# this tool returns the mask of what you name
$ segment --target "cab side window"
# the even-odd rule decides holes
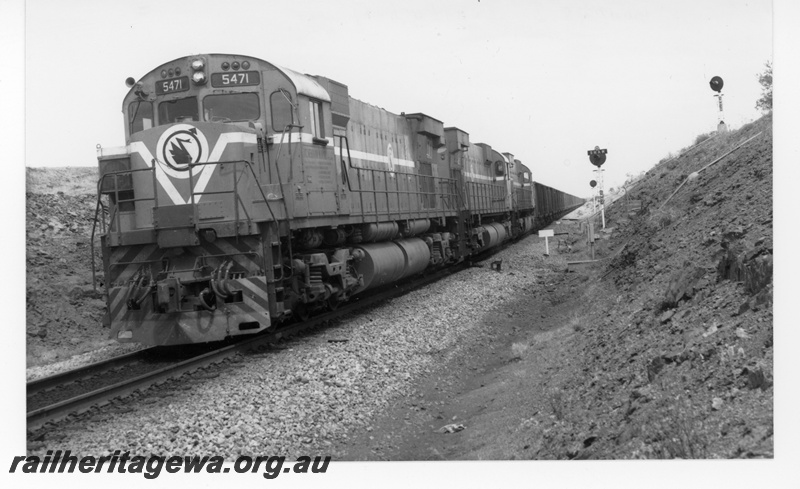
[[[309,119],[312,136],[318,138],[324,138],[323,130],[322,117],[322,108],[321,103],[316,101],[310,100],[309,103],[310,117]]]
[[[152,128],[154,126],[153,121],[153,107],[151,102],[146,102],[138,100],[129,104],[128,110],[129,118],[129,133],[132,134],[144,130]]]

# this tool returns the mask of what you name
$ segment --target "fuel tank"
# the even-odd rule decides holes
[[[426,232],[430,227],[430,220],[426,219],[418,219],[416,220],[410,220],[404,223],[401,231],[404,237],[410,237],[418,235]]]
[[[499,223],[490,223],[485,225],[484,226],[483,238],[484,244],[483,249],[487,249],[498,245],[506,240],[507,235],[505,227]]]
[[[390,283],[423,271],[428,266],[430,259],[430,250],[423,240],[416,238],[354,246],[354,250],[360,250],[364,256],[355,264],[355,268],[358,273],[363,275],[363,286],[359,288],[358,292]]]
[[[368,223],[361,226],[362,238],[364,242],[382,241],[396,237],[399,231],[399,225],[395,222],[384,222],[380,223]]]

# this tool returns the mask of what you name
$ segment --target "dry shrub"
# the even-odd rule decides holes
[[[658,415],[653,418],[643,427],[646,434],[646,444],[639,454],[646,458],[669,459],[694,459],[707,458],[709,453],[709,441],[705,433],[705,426],[701,418],[692,416],[686,404],[676,404],[657,411]]]
[[[658,209],[652,212],[649,218],[648,223],[649,225],[658,229],[663,229],[669,226],[679,218],[681,214],[679,210],[671,207],[660,209]]]
[[[705,134],[701,134],[697,136],[695,140],[694,145],[696,145],[710,138],[712,134],[713,133],[707,133]]]
[[[529,347],[529,344],[516,342],[511,345],[512,355],[513,353],[512,359],[521,359]]]
[[[573,313],[569,321],[569,325],[573,331],[577,332],[581,332],[584,328],[582,320],[577,313]]]
[[[660,165],[673,159],[676,158],[677,155],[674,154],[670,152],[671,153],[668,153],[666,157],[662,158],[659,162],[658,165]]]

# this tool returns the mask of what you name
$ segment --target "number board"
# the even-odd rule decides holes
[[[213,73],[211,76],[211,86],[216,87],[245,86],[260,85],[260,75],[258,71],[246,71],[244,72],[222,73]]]
[[[156,93],[160,95],[177,92],[186,91],[190,88],[189,80],[188,76],[183,76],[183,77],[165,80],[156,81]]]

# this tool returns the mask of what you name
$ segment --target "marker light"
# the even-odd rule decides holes
[[[168,75],[170,78],[174,76],[174,71],[173,69],[169,69],[168,71]]]
[[[238,61],[234,61],[231,65],[233,70],[238,70],[240,66],[239,62]]]
[[[223,62],[221,66],[221,68],[225,71],[226,71],[230,68],[230,64],[227,62]]]
[[[204,61],[201,59],[196,59],[191,62],[191,67],[194,71],[198,71],[203,69],[205,65],[204,66]]]
[[[178,76],[181,74],[181,70],[178,66],[176,69],[175,67],[175,75]]]
[[[250,65],[249,61],[243,61],[241,64],[242,69],[246,70],[249,69]]]
[[[161,73],[161,77],[164,78],[168,77],[167,76],[167,71],[162,69]]]
[[[192,76],[192,79],[196,85],[200,85],[205,84],[206,80],[206,76],[205,73],[201,72],[197,71],[199,72],[195,72]]]

